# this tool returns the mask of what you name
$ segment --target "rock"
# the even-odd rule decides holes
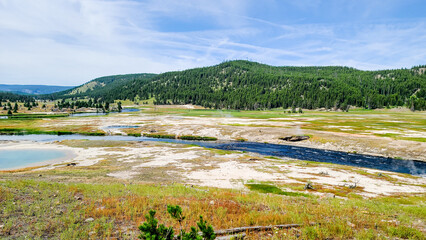
[[[91,217],[92,218],[89,218],[85,219],[85,222],[93,222],[95,219]]]
[[[305,190],[311,189],[315,189],[314,188],[311,182],[308,182],[304,187]]]
[[[281,140],[294,142],[299,141],[307,140],[311,137],[307,136],[297,136],[293,135],[295,136],[284,137],[282,138],[278,138]]]

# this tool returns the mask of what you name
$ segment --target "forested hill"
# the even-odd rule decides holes
[[[143,83],[156,76],[156,74],[144,73],[140,74],[136,74],[116,75],[97,78],[86,83],[82,85],[68,90],[46,95],[41,96],[41,98],[50,99],[68,98],[71,97],[75,98],[82,97],[82,98],[87,97],[102,99],[108,99],[109,102],[115,99],[124,99],[128,98],[123,91],[124,90],[132,85],[132,82],[136,82]]]
[[[277,67],[246,61],[228,61],[215,66],[193,69],[177,72],[169,72],[147,78],[134,77],[134,79],[114,83],[113,91],[103,91],[99,95],[97,91],[75,92],[68,92],[67,96],[84,96],[100,98],[104,101],[110,101],[114,99],[128,99],[132,100],[136,97],[142,99],[155,98],[157,104],[186,104],[190,103],[207,107],[239,109],[260,109],[282,107],[299,107],[311,109],[324,107],[329,108],[335,107],[345,109],[349,105],[370,108],[380,108],[388,106],[405,106],[419,110],[426,110],[426,66],[420,66],[407,69],[372,71],[363,71],[347,67]]]
[[[0,91],[0,103],[9,101],[12,102],[18,102],[16,101],[23,102],[32,102],[36,100],[31,96],[25,95],[21,95],[9,92],[4,92]]]

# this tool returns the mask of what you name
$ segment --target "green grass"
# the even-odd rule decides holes
[[[45,118],[54,118],[67,117],[70,115],[68,114],[17,114],[9,116],[9,119],[28,119]]]
[[[410,227],[402,226],[398,226],[396,227],[389,227],[387,230],[389,235],[391,236],[400,238],[405,239],[419,239],[419,240],[423,239],[424,240],[426,238],[424,234],[420,231],[416,229]]]
[[[164,134],[150,134],[144,133],[143,136],[146,137],[157,138],[172,139],[176,139],[176,135]]]
[[[77,132],[61,130],[56,131],[56,130],[49,131],[47,130],[27,129],[19,128],[20,129],[12,128],[1,128],[0,130],[0,134],[9,135],[25,135],[38,134],[59,135],[66,135],[77,134],[91,136],[103,136],[106,134],[103,132]]]
[[[273,185],[265,184],[248,184],[244,185],[247,186],[250,190],[255,191],[257,191],[263,193],[271,193],[281,195],[297,197],[302,196],[306,197],[310,197],[310,195],[302,193],[296,192],[287,192],[283,191],[279,188]]]
[[[217,139],[218,138],[212,137],[196,136],[188,135],[178,136],[170,134],[150,134],[144,133],[143,136],[146,137],[156,138],[171,139],[193,140],[202,141],[216,141]],[[127,135],[137,136],[141,136],[138,134],[129,134]]]

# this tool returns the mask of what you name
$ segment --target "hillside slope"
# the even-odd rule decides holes
[[[210,67],[199,68],[176,72],[169,72],[154,76],[127,78],[123,81],[115,81],[100,88],[96,85],[93,90],[82,92],[71,91],[61,96],[82,96],[98,98],[108,101],[115,99],[134,99],[137,95],[141,99],[155,98],[157,104],[193,104],[216,108],[245,109],[260,109],[280,107],[299,107],[311,109],[324,107],[329,108],[334,107],[344,109],[349,105],[370,108],[379,108],[387,106],[405,106],[419,110],[426,109],[426,82],[425,65],[408,69],[369,71],[363,71],[347,67],[277,67],[246,61],[239,60],[226,62]],[[112,91],[97,91],[96,89],[107,89]]]
[[[133,74],[119,75],[107,76],[94,79],[82,85],[75,87],[71,89],[51,94],[47,94],[40,97],[43,98],[53,99],[66,98],[87,97],[107,99],[110,101],[114,99],[125,99],[128,97],[122,93],[122,89],[124,89],[131,86],[131,82],[135,81],[143,83],[156,76],[156,74],[144,73],[139,74]]]

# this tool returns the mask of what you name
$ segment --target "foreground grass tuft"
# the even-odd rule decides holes
[[[299,196],[310,197],[310,195],[302,193],[296,192],[287,192],[283,191],[279,188],[273,185],[265,184],[246,184],[246,185],[250,190],[257,191],[263,193],[271,193],[281,195],[298,197]]]

